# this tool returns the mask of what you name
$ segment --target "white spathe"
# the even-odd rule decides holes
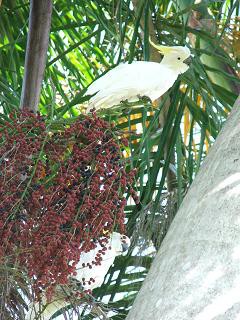
[[[124,251],[124,246],[129,247],[130,243],[129,238],[114,231],[107,245],[108,249],[105,251],[105,255],[101,257],[103,258],[101,265],[93,266],[92,270],[87,267],[82,268],[82,263],[86,264],[91,262],[95,259],[96,255],[101,248],[99,243],[95,249],[81,255],[81,259],[79,264],[78,264],[76,269],[78,274],[74,277],[79,281],[82,282],[83,277],[85,280],[92,278],[96,281],[90,285],[88,284],[84,285],[84,289],[89,289],[93,290],[93,289],[102,285],[105,276],[108,270],[113,263],[116,256],[121,255]]]
[[[127,249],[130,245],[130,239],[126,236],[116,232],[113,232],[106,245],[107,249],[102,257],[103,259],[100,265],[94,265],[91,269],[88,267],[82,267],[82,264],[92,263],[100,249],[102,249],[101,245],[98,243],[95,249],[91,250],[86,253],[81,253],[80,260],[76,267],[77,275],[71,278],[75,279],[82,283],[84,281],[81,279],[86,279],[86,283],[83,287],[85,290],[89,289],[93,290],[93,289],[101,286],[108,271],[111,265],[113,265],[116,256],[122,255]],[[65,299],[66,297],[60,289],[60,291],[56,290],[56,293],[51,302],[47,303],[45,298],[43,295],[41,303],[36,302],[29,304],[29,310],[26,316],[26,320],[49,320],[53,314],[57,312],[60,309],[70,304],[70,302]],[[89,284],[87,281],[92,278],[96,281]]]
[[[87,112],[92,108],[98,109],[105,108],[110,108],[115,105],[117,105],[122,101],[126,100],[131,101],[135,101],[139,99],[139,96],[147,96],[153,101],[163,95],[175,82],[179,74],[184,73],[189,67],[189,63],[190,51],[187,47],[177,46],[171,47],[159,46],[155,46],[164,56],[160,63],[145,61],[135,61],[130,64],[124,63],[119,65],[92,83],[87,90],[86,95],[94,95],[89,101]]]

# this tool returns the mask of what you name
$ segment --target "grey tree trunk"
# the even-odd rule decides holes
[[[209,153],[182,204],[163,242],[146,279],[127,318],[129,320],[232,320],[240,319],[240,97],[239,97],[226,123]]]
[[[25,57],[24,76],[21,96],[20,109],[29,109],[35,111],[38,109],[39,102],[42,83],[46,62],[47,51],[48,47],[51,22],[52,6],[52,0],[31,0],[30,3],[29,31],[28,36],[26,53]]]

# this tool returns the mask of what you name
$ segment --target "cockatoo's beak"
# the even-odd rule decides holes
[[[126,252],[129,248],[129,244],[127,243],[122,243],[122,252]]]
[[[130,240],[126,235],[122,235],[121,238],[121,247],[122,253],[126,253],[128,250],[130,246]]]
[[[183,61],[183,62],[189,66],[192,62],[192,57],[191,56],[187,58]]]

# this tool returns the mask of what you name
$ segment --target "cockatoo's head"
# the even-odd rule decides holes
[[[110,238],[109,243],[113,250],[115,250],[117,256],[122,254],[129,249],[130,245],[130,239],[125,235],[115,232],[113,232]]]
[[[188,47],[178,46],[174,46],[170,47],[161,45],[158,45],[154,44],[149,38],[150,44],[154,47],[164,56],[161,63],[166,65],[171,69],[178,72],[179,73],[183,73],[187,71],[191,62],[191,53]]]

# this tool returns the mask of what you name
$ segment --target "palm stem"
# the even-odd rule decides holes
[[[40,96],[42,82],[46,63],[46,59],[49,39],[49,35],[51,23],[52,5],[52,0],[31,0],[30,5],[29,30],[28,36],[26,53],[25,57],[24,76],[21,96],[20,109],[28,109],[36,111],[38,107]]]

